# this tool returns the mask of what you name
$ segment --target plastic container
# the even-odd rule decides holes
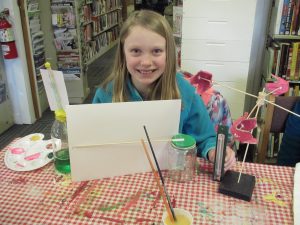
[[[195,174],[196,152],[197,152],[195,139],[191,136],[183,134],[178,134],[172,137],[171,144],[168,150],[168,170],[169,178],[175,181],[180,182],[185,182],[190,181],[194,178]]]
[[[70,166],[69,149],[66,118],[66,113],[62,110],[56,110],[55,113],[55,120],[52,126],[51,131],[51,136],[53,149],[54,163],[56,171],[60,173],[67,174],[71,172]]]
[[[177,220],[172,223],[169,217],[167,212],[166,211],[163,213],[162,220],[162,224],[165,225],[193,225],[193,218],[191,214],[187,211],[183,209],[178,208],[174,208],[174,212]]]

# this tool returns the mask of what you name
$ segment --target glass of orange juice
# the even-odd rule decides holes
[[[172,222],[166,210],[165,213],[164,211],[162,218],[162,224],[165,225],[193,225],[193,218],[191,214],[187,211],[183,209],[178,208],[174,208],[174,212],[176,217],[176,221]]]

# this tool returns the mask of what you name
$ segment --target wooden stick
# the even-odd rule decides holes
[[[111,142],[98,144],[90,145],[76,145],[72,147],[74,148],[79,148],[94,147],[110,145],[127,144],[132,144],[139,143],[139,141],[121,141],[117,142]],[[179,138],[177,139],[156,139],[152,141],[157,142],[168,142],[172,140],[173,141],[177,141],[179,142],[184,140],[183,138]]]
[[[246,95],[248,95],[252,97],[258,98],[258,96],[253,95],[249,93],[245,92],[235,88],[233,88],[227,85],[221,84],[215,81],[212,82],[215,83],[221,86],[223,86],[236,91],[242,93]],[[262,99],[266,102],[271,104],[275,106],[292,114],[298,117],[300,117],[300,115],[285,108],[272,102],[265,99]],[[200,78],[206,80],[208,79]]]
[[[244,94],[255,98],[259,98],[258,96],[251,94],[229,86],[224,84],[219,83],[215,81],[211,81],[207,79],[203,78],[201,78],[201,79],[211,82],[212,84],[216,84],[233,90]],[[265,99],[263,99],[264,101],[284,110],[298,117],[300,117],[300,115],[289,110],[283,107],[272,102]],[[275,90],[277,90],[276,88]]]
[[[159,189],[161,195],[168,214],[172,222],[174,222],[174,219],[171,210],[169,206],[163,189],[160,183],[159,177],[157,171],[155,169],[149,154],[147,148],[143,139],[141,139],[141,142],[143,146],[144,151],[146,155],[152,170],[153,174],[154,175],[157,186]]]
[[[164,190],[165,194],[167,198],[170,209],[172,213],[172,215],[175,221],[176,221],[175,213],[174,212],[173,208],[171,204],[170,198],[167,192],[164,181],[159,165],[154,151],[151,143],[150,138],[147,131],[145,124],[143,127],[150,147],[154,160],[156,164],[157,170],[159,174]]]
[[[241,175],[244,168],[244,164],[245,160],[249,147],[249,143],[247,143],[246,149],[244,155],[241,168],[240,169],[239,175],[237,183],[241,182],[240,181]],[[258,108],[259,103],[257,103],[254,107],[252,111],[257,107],[257,109],[255,117],[256,119],[260,108],[259,106]],[[253,128],[251,131],[252,134],[253,130]]]

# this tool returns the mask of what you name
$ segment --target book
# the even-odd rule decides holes
[[[283,34],[288,35],[290,34],[290,32],[291,26],[293,14],[294,6],[294,0],[289,0],[288,6],[288,10],[287,15],[285,26],[285,33]]]
[[[284,0],[283,5],[281,17],[280,27],[279,30],[279,34],[283,35],[285,34],[285,30],[287,21],[288,12],[289,0]]]
[[[286,77],[287,66],[289,58],[289,51],[290,43],[287,43],[284,42],[280,43],[281,52],[280,56],[279,67],[278,75],[283,78],[285,79]]]
[[[293,42],[292,45],[292,53],[291,57],[290,74],[289,79],[292,80],[294,80],[295,75],[296,71],[297,58],[298,56],[299,42]]]
[[[299,14],[300,4],[300,0],[293,0],[295,1],[294,4],[293,16],[292,20],[291,31],[290,33],[293,35],[296,35],[298,30],[299,24],[298,25],[299,21]]]

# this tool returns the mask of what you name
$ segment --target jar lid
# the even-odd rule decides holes
[[[176,134],[178,135],[174,135],[171,140],[173,146],[177,147],[182,149],[195,147],[196,143],[195,139],[192,136],[184,134]]]

